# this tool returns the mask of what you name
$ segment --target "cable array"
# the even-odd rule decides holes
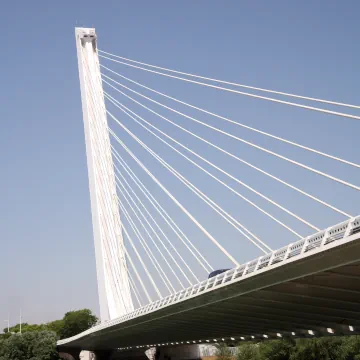
[[[102,75],[111,80],[115,83],[140,96],[150,101],[184,117],[194,122],[198,123],[219,133],[227,136],[233,139],[237,140],[250,146],[281,159],[317,174],[352,188],[360,191],[360,186],[355,185],[331,175],[325,173],[300,162],[291,159],[287,157],[246,140],[222,130],[219,128],[208,124],[184,113],[180,112],[153,99],[133,90],[118,82],[110,78],[105,75]],[[108,83],[103,79],[103,83],[110,85],[114,89],[120,92],[117,88]]]
[[[280,95],[306,100],[314,101],[328,104],[352,108],[356,109],[360,109],[360,106],[338,102],[321,99],[317,98],[309,97],[288,93],[272,90],[252,86],[231,82],[217,79],[208,77],[201,76],[189,73],[178,71],[171,69],[153,65],[137,61],[127,58],[116,55],[102,50],[97,50],[101,53],[130,62],[138,64],[148,66],[146,67],[154,68],[166,71],[183,75],[211,81],[243,88],[265,92]]]
[[[360,169],[360,165],[355,163],[320,151],[289,140],[283,138],[266,132],[233,120],[215,113],[208,111],[204,109],[180,100],[176,98],[163,93],[133,80],[115,71],[114,71],[103,65],[100,65],[101,67],[114,74],[140,87],[162,96],[173,101],[204,113],[238,126],[242,127],[260,134],[280,141],[285,143],[317,154],[355,167]],[[113,80],[109,76],[108,79]]]
[[[207,273],[214,270],[214,269],[189,239],[187,235],[183,232],[173,219],[166,211],[136,175],[117,151],[113,147],[113,153],[114,159],[116,159],[124,172],[129,176],[132,181],[139,189],[145,197],[150,203],[156,211],[179,239],[194,257],[200,265],[205,271]],[[186,262],[177,251],[175,247],[173,247],[171,241],[169,243],[174,250],[181,259],[185,265]],[[165,238],[167,238],[163,230],[158,226],[159,230]],[[150,217],[152,218],[151,214],[147,212]],[[154,223],[156,223],[154,219]]]
[[[220,172],[221,172],[233,180],[242,185],[259,196],[271,203],[310,227],[317,231],[321,230],[279,204],[238,179],[195,152],[190,149],[179,142],[136,114],[124,105],[120,103],[113,98],[105,92],[105,96],[116,106],[142,127],[174,150],[200,169],[232,191],[234,193],[270,217],[273,218],[271,215],[260,209],[255,204],[232,188],[227,185],[218,178],[210,173],[201,166],[195,162],[164,140],[149,129],[128,113],[130,113],[134,115],[149,126],[153,128],[163,135],[182,147],[195,156],[199,158]],[[278,223],[286,228],[292,232],[296,235],[301,238],[303,237],[276,219],[275,219]]]
[[[310,231],[320,231],[320,227],[296,213],[290,206],[283,204],[272,195],[258,189],[250,182],[235,175],[207,155],[198,151],[199,144],[203,144],[228,158],[247,167],[304,197],[321,205],[339,215],[351,218],[351,214],[297,186],[229,151],[190,126],[182,125],[143,102],[149,102],[194,124],[224,138],[231,139],[302,170],[354,190],[360,190],[360,186],[255,143],[226,130],[221,126],[226,123],[241,128],[312,154],[356,169],[360,169],[360,164],[280,136],[262,130],[184,101],[128,77],[100,63],[103,70],[101,81],[106,88],[103,95],[108,104],[120,112],[121,116],[115,116],[113,110],[99,108],[94,101],[91,105],[95,114],[106,111],[112,143],[111,148],[113,168],[109,170],[106,164],[97,164],[101,171],[97,176],[100,183],[109,172],[116,179],[117,201],[121,214],[121,226],[124,237],[124,251],[129,268],[116,257],[116,244],[107,244],[106,251],[109,257],[108,270],[119,297],[123,295],[116,278],[121,266],[125,266],[131,292],[138,306],[176,292],[201,281],[203,276],[215,270],[192,236],[186,234],[187,230],[171,212],[175,209],[201,234],[203,243],[212,244],[227,261],[235,266],[239,264],[237,257],[210,229],[211,224],[203,223],[202,218],[195,215],[194,209],[168,187],[144,156],[151,158],[172,179],[204,206],[235,231],[239,238],[250,243],[265,255],[272,252],[270,244],[254,232],[237,213],[237,217],[210,194],[209,187],[203,189],[190,179],[188,174],[180,169],[178,164],[166,159],[156,148],[167,148],[166,152],[182,159],[195,171],[208,179],[209,184],[216,184],[225,194],[224,198],[230,195],[282,228],[298,239],[308,236],[297,229],[298,224]],[[358,120],[359,116],[273,97],[277,96],[357,110],[360,106],[300,95],[208,77],[141,62],[99,50],[101,59],[164,77],[235,94],[335,116]],[[217,119],[216,125],[212,125],[196,117],[134,89],[133,86],[163,98],[172,103]],[[154,186],[175,207],[171,210],[167,210],[152,190]],[[184,134],[197,143],[196,148],[170,134],[169,127],[178,133]],[[94,140],[100,151],[105,151],[104,144],[99,138]],[[117,99],[114,94],[119,94],[122,99],[132,103],[134,108]],[[133,85],[129,86],[113,78],[111,74]],[[104,227],[112,227],[108,219],[102,219]],[[163,126],[156,125],[148,116],[158,119]],[[282,219],[283,214],[293,221],[291,225]],[[135,148],[140,149],[142,155],[136,154]],[[201,274],[195,269],[194,264],[201,270]],[[245,194],[243,190],[252,195],[254,199]],[[139,172],[145,176],[146,180],[139,176]],[[272,94],[267,97],[258,93]],[[142,110],[141,116],[135,107]],[[93,131],[97,133],[95,121]],[[131,128],[126,124],[131,121]],[[152,185],[145,185],[149,180]],[[276,214],[270,209],[276,209]]]
[[[130,191],[132,192],[152,221],[163,235],[170,246],[179,257],[185,267],[186,267],[197,282],[199,281],[198,277],[194,273],[183,258],[176,249],[172,243],[169,239],[161,229],[159,225],[147,209],[143,203],[132,189],[129,184],[116,165],[114,164],[117,173],[122,179],[122,182],[116,174],[115,177],[122,187],[145,221],[165,250],[176,266],[191,286],[193,284],[188,277],[183,271],[181,267],[170,251],[168,249],[157,232],[153,227],[144,214],[140,209],[125,187],[124,184],[126,184]],[[184,286],[168,262],[166,258],[155,243],[155,246],[168,266],[171,272],[172,272],[183,289]],[[113,153],[115,158],[117,158],[116,151],[115,149]],[[146,229],[146,226],[144,228],[150,238],[151,236]]]
[[[268,97],[245,92],[223,87],[214,85],[185,78],[168,74],[153,70],[131,64],[121,61],[116,60],[103,55],[98,55],[102,58],[134,68],[175,79],[203,86],[238,94],[255,98],[292,106],[305,109],[324,113],[353,119],[360,120],[360,116],[339,112],[329,110],[301,104]],[[358,106],[348,104],[338,103],[340,105],[354,108],[358,108]],[[323,100],[321,102],[331,103],[332,102]],[[313,98],[311,99],[315,101],[321,101],[317,99]]]

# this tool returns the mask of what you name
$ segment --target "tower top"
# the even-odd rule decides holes
[[[83,47],[86,42],[92,42],[94,47],[96,47],[96,41],[97,37],[96,33],[95,28],[82,28],[76,27],[75,30],[76,37],[80,40],[81,40]]]

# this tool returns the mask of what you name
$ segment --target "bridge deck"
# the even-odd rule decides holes
[[[315,335],[328,334],[328,327],[334,330],[335,334],[357,332],[360,328],[360,232],[354,231],[345,237],[348,223],[340,225],[342,235],[333,237],[337,241],[331,241],[326,244],[322,236],[319,245],[312,247],[307,238],[298,251],[296,244],[290,245],[292,252],[297,251],[297,256],[289,256],[289,251],[285,251],[283,260],[261,267],[263,257],[257,260],[254,267],[251,261],[239,277],[234,276],[234,271],[221,276],[231,276],[229,281],[222,280],[211,288],[206,288],[207,281],[197,285],[200,290],[188,297],[184,296],[161,306],[146,307],[127,319],[119,319],[92,329],[72,338],[63,340],[58,343],[59,347],[79,348],[88,350],[121,348],[131,346],[148,345],[175,342],[221,338],[257,336],[261,337],[265,334],[271,337],[279,333],[283,335],[308,335],[311,329]],[[309,251],[300,251],[305,245]],[[255,268],[248,273],[250,265]],[[274,253],[284,252],[284,248]]]

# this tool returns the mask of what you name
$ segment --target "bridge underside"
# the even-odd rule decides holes
[[[174,342],[208,340],[235,337],[238,341],[242,336],[248,339],[252,336],[264,338],[264,334],[270,338],[277,337],[279,333],[283,336],[309,336],[310,329],[315,336],[328,335],[333,331],[335,335],[357,333],[360,329],[360,243],[359,234],[355,234],[351,240],[341,245],[283,265],[232,284],[200,295],[140,317],[115,325],[66,344],[65,347],[93,350],[100,349],[113,349],[131,346],[160,344]]]

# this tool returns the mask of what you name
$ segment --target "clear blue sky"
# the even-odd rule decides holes
[[[86,307],[98,312],[97,290],[82,118],[74,33],[74,26],[96,27],[100,48],[124,56],[158,65],[261,87],[358,104],[360,89],[360,53],[358,49],[360,3],[356,1],[192,1],[121,1],[97,2],[85,1],[15,1],[2,3],[0,27],[1,34],[0,137],[1,174],[0,179],[0,322],[10,314],[11,323],[16,323],[19,309],[23,307],[24,321],[39,322],[60,318],[66,310]],[[359,121],[322,115],[190,85],[125,68],[120,65],[105,63],[116,70],[159,90],[244,123],[358,163]],[[356,192],[299,169],[194,125],[173,115],[176,120],[259,166],[355,215],[359,213],[360,196]],[[154,117],[147,115],[153,122],[223,166],[232,173],[321,228],[345,219],[301,197],[253,171],[195,142]],[[135,132],[206,191],[272,247],[277,248],[297,239],[292,235],[235,197],[223,191],[175,155],[167,151],[118,112],[114,111]],[[177,191],[182,201],[242,263],[260,254],[213,214],[124,136],[126,141],[172,191]],[[221,124],[218,120],[182,108],[200,119],[222,126],[233,133],[359,185],[359,171],[300,151],[233,126]],[[230,265],[138,169],[133,167],[199,246],[216,268]],[[312,231],[237,185],[239,190],[306,236]],[[139,114],[147,114],[133,106]]]

